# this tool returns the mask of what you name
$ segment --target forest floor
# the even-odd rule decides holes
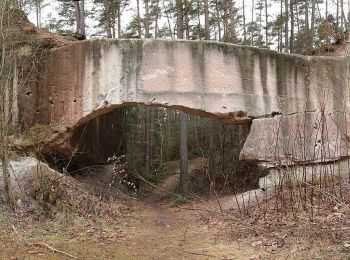
[[[142,200],[124,196],[117,206],[118,210],[117,214],[96,216],[92,215],[84,217],[71,213],[59,215],[54,218],[38,213],[22,215],[15,214],[4,205],[0,205],[0,259],[72,259],[66,253],[78,259],[350,259],[350,210],[348,205],[340,204],[330,208],[326,207],[319,210],[319,215],[311,222],[306,214],[299,213],[297,219],[289,213],[271,212],[263,216],[258,208],[245,215],[241,215],[236,212],[221,213],[217,210],[216,200],[194,199],[189,202],[181,201],[165,192],[155,191]],[[160,186],[168,189],[175,185],[178,178],[175,173],[167,178]],[[53,252],[52,248],[62,252]]]

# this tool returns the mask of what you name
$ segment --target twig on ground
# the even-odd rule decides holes
[[[206,254],[202,253],[199,253],[187,251],[182,251],[189,254],[191,254],[201,256],[211,257],[215,258],[219,258],[217,256],[213,255]]]
[[[59,253],[66,256],[74,259],[78,259],[78,258],[70,254],[65,252],[52,247],[52,246],[49,245],[44,243],[35,243],[31,245],[42,247],[45,247],[50,250],[54,252],[55,253]]]
[[[59,253],[66,256],[74,259],[78,259],[78,258],[70,254],[63,251],[57,249],[47,244],[39,242],[40,243],[29,243],[25,238],[21,236],[15,226],[12,223],[12,228],[21,241],[22,241],[28,246],[44,247],[54,252],[55,253]]]

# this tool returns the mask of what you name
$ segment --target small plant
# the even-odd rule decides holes
[[[179,195],[178,195],[175,200],[171,205],[170,207],[173,208],[177,207],[186,203],[186,199],[183,197]]]
[[[131,190],[134,195],[136,195],[138,191],[138,186],[135,180],[133,180],[132,176],[125,170],[127,164],[128,163],[124,162],[125,158],[125,155],[118,156],[114,155],[113,156],[108,158],[107,162],[113,164],[112,173],[112,177],[109,186],[112,187],[117,179],[119,179],[119,183],[124,185],[129,189]]]

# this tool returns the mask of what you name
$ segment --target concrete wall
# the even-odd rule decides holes
[[[59,128],[62,133],[78,127],[89,120],[126,104],[139,103],[168,106],[174,106],[191,113],[216,117],[227,123],[250,123],[253,119],[252,130],[242,152],[242,158],[275,161],[285,157],[265,148],[257,149],[257,141],[265,142],[264,147],[273,147],[276,142],[276,119],[282,117],[284,128],[292,129],[297,114],[307,112],[310,118],[317,118],[318,113],[339,115],[345,118],[349,104],[349,60],[344,57],[307,57],[295,55],[281,54],[267,50],[222,43],[189,41],[143,40],[96,40],[80,42],[66,47],[55,49],[46,57],[41,66],[37,82],[28,86],[33,94],[29,96],[22,96],[21,100],[26,100],[26,104],[19,104],[20,119],[26,120],[25,124],[30,125],[37,122]],[[306,124],[307,132],[317,136],[321,125],[314,127],[312,119],[308,119]],[[283,131],[284,138],[289,139],[296,135],[295,131]],[[349,126],[339,119],[337,123],[344,131]],[[314,158],[296,156],[296,160],[314,160]],[[347,143],[341,145],[343,150],[342,155],[348,151]],[[343,132],[342,141],[346,137]],[[334,130],[334,136],[339,131]]]

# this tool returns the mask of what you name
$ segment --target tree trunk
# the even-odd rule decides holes
[[[155,23],[155,33],[154,37],[157,38],[158,36],[158,28],[159,12],[159,0],[157,0],[156,4],[156,8]]]
[[[76,31],[77,37],[81,39],[85,39],[86,38],[85,33],[85,21],[84,4],[84,0],[79,1],[81,2],[76,1],[73,3],[75,3],[76,21]]]
[[[201,29],[201,10],[199,0],[197,0],[197,7],[196,5],[197,9],[197,16],[198,22],[197,29],[198,27],[197,32],[197,39],[202,40]]]
[[[285,33],[284,31],[285,35],[285,52],[288,52],[289,44],[289,27],[288,29],[289,21],[289,11],[288,0],[285,0],[285,18],[286,16],[285,21]],[[289,0],[291,1],[293,0]]]
[[[112,34],[111,29],[112,29],[111,22],[110,11],[109,2],[106,0],[104,0],[103,3],[104,7],[105,19],[105,23],[107,38],[112,38]]]
[[[150,38],[150,22],[149,5],[149,0],[144,0],[145,6],[145,38]]]
[[[174,39],[175,33],[173,34],[171,27],[171,24],[170,19],[167,8],[165,7],[164,0],[163,1],[163,8],[164,8],[167,20],[170,33],[171,37],[171,39]]]
[[[85,37],[86,39],[85,22],[85,3],[84,1],[86,0],[80,0],[80,32],[84,39]]]
[[[150,118],[149,107],[144,107],[145,116],[144,127],[144,141],[145,145],[144,156],[144,164],[146,173],[149,173],[150,165]]]
[[[140,38],[142,37],[141,26],[140,10],[140,0],[137,0],[137,25],[138,37]]]
[[[183,5],[182,0],[176,0],[176,5],[177,21],[176,26],[177,24],[177,39],[183,39],[184,37],[184,29],[183,12]]]
[[[215,0],[216,13],[217,19],[218,35],[218,36],[219,39],[217,40],[221,41],[221,20],[219,8],[218,4],[218,0]]]
[[[77,35],[81,32],[79,31],[80,29],[80,6],[78,1],[75,1],[74,4],[75,4],[75,8],[76,22],[76,33]]]
[[[188,125],[188,115],[184,112],[180,111],[180,183],[181,191],[184,196],[188,193],[188,150],[187,145]]]
[[[309,33],[309,0],[306,0],[305,3],[305,29],[308,36]]]
[[[209,40],[210,39],[210,35],[209,20],[209,9],[208,0],[204,0],[204,6],[205,22],[205,40]]]
[[[341,2],[340,10],[341,12],[341,31],[343,34],[344,30],[344,17],[345,19],[344,10],[344,0],[340,0]]]
[[[251,23],[253,26],[254,20],[254,9],[255,5],[254,4],[254,0],[252,0],[251,17],[252,15],[251,19]],[[251,44],[253,47],[254,43],[254,30],[252,30],[251,35]]]
[[[294,0],[290,0],[290,22],[291,20],[290,26],[291,24],[290,33],[290,48],[289,46],[290,53],[293,53],[294,51]]]
[[[186,31],[186,39],[189,40],[190,38],[189,22],[190,18],[189,20],[189,12],[190,6],[188,6],[191,3],[184,2],[187,4],[188,4],[186,7],[187,12],[186,10],[185,14],[186,12],[185,17],[185,24],[186,26],[185,25]]]
[[[267,0],[265,0],[265,27],[266,25],[265,31],[265,35],[266,47],[270,46],[269,45],[268,30],[269,27],[268,22],[268,9]]]
[[[242,9],[243,15],[242,19],[243,17],[243,31],[244,45],[246,42],[246,38],[247,40],[246,35],[246,24],[245,9],[245,0],[243,0],[243,7]]]
[[[214,125],[213,119],[209,119],[208,126],[208,173],[211,183],[211,184],[215,185],[216,178],[215,165],[215,152],[214,147],[215,149],[214,140],[213,124]]]
[[[234,2],[233,0],[229,0],[228,5],[229,3],[229,10],[230,26],[230,34],[231,42],[235,42],[236,38],[236,23],[234,13]]]
[[[188,191],[188,149],[187,147],[188,115],[180,110],[180,167],[180,184],[181,190],[183,195],[186,195]],[[177,39],[183,39],[183,7],[182,0],[176,0],[177,23]]]
[[[41,26],[41,5],[40,1],[36,1],[36,13],[37,27],[40,28]]]
[[[224,29],[223,27],[224,34],[223,39],[224,37],[224,41],[227,41],[228,35],[227,36],[228,32],[228,15],[229,17],[228,12],[228,0],[224,0],[224,10],[223,25]]]
[[[117,9],[117,15],[118,31],[118,38],[120,38],[121,34],[121,27],[122,29],[121,20],[120,6],[120,2],[118,2]]]

